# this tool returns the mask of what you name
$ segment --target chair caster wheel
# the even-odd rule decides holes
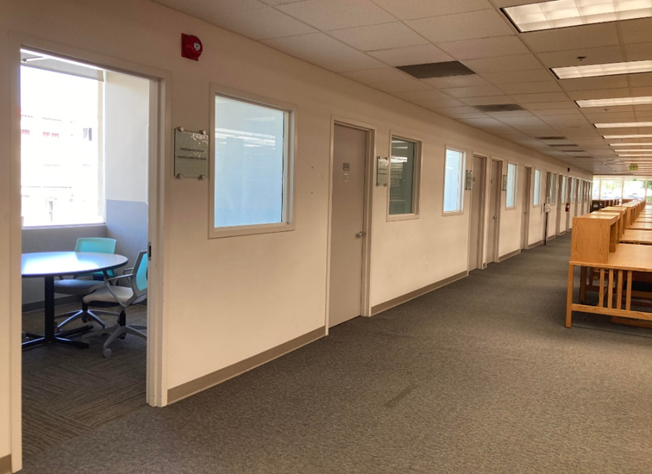
[[[107,358],[111,357],[112,353],[112,350],[110,349],[104,349],[103,354],[104,357]]]
[[[127,334],[125,333],[122,334],[118,337],[123,340],[125,339]]]
[[[87,322],[89,321],[89,318],[85,316],[82,316],[81,318],[82,322],[86,323]]]

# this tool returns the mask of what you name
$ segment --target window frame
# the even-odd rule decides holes
[[[442,216],[446,217],[451,216],[458,216],[464,214],[464,195],[466,190],[464,189],[466,169],[466,160],[467,152],[459,148],[447,145],[445,145],[444,149],[443,172],[442,201]],[[445,211],[444,206],[446,190],[446,167],[447,151],[449,150],[454,151],[462,154],[462,161],[460,166],[459,199],[459,209],[454,211]]]
[[[423,140],[418,137],[403,133],[390,129],[388,147],[388,157],[389,161],[387,195],[386,200],[386,222],[395,221],[420,219],[420,194],[421,172],[423,149]],[[394,138],[409,141],[415,143],[415,154],[413,172],[413,181],[412,192],[413,212],[404,214],[390,214],[391,180],[391,164],[392,142]]]
[[[518,186],[519,168],[518,163],[508,161],[507,164],[506,182],[505,197],[505,210],[516,210],[518,206]],[[515,166],[514,192],[514,206],[508,206],[509,184],[509,170],[511,165]]]
[[[210,84],[209,151],[208,169],[209,177],[209,190],[208,195],[209,203],[209,218],[208,235],[209,239],[233,237],[294,231],[296,227],[296,220],[294,214],[295,197],[294,186],[294,167],[298,141],[297,126],[298,106],[266,97],[240,90],[221,86],[216,84]],[[258,106],[277,110],[286,113],[284,121],[287,132],[284,142],[283,189],[282,218],[281,223],[243,225],[223,227],[215,227],[215,115],[216,107],[215,100],[217,96]]]
[[[536,208],[541,206],[541,187],[542,175],[543,171],[534,167],[532,187],[532,207]],[[537,186],[537,175],[538,177],[538,197],[536,192]]]

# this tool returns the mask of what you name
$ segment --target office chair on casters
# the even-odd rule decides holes
[[[83,303],[88,306],[96,303],[107,305],[119,305],[123,308],[119,315],[117,324],[111,327],[98,329],[85,334],[81,339],[85,340],[94,335],[110,334],[103,346],[103,356],[109,358],[112,354],[110,345],[117,337],[124,338],[127,334],[131,334],[146,339],[146,334],[140,331],[140,327],[126,325],[126,309],[131,305],[142,302],[147,296],[147,272],[148,264],[147,251],[141,251],[138,256],[131,273],[104,280],[104,286],[97,289],[83,298]],[[120,286],[112,284],[124,279],[128,281],[129,286]]]
[[[55,293],[70,295],[77,295],[84,296],[103,285],[105,274],[102,272],[95,272],[90,274],[82,275],[69,279],[54,280]],[[78,238],[74,250],[76,252],[115,253],[116,245],[117,241],[115,239],[95,237],[89,237],[87,238]],[[82,303],[82,309],[61,314],[55,316],[55,319],[66,317],[67,318],[56,327],[58,331],[73,321],[80,318],[85,322],[91,319],[106,328],[106,324],[94,313],[88,310],[88,307]],[[95,311],[98,313],[109,315],[118,316],[112,313],[104,311]],[[116,276],[112,270],[106,273],[110,277]]]

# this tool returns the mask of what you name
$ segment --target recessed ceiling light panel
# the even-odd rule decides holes
[[[652,134],[625,134],[623,135],[603,135],[603,138],[607,140],[620,139],[629,139],[648,138],[652,138]]]
[[[652,152],[652,149],[617,149],[619,150],[614,150],[618,153],[629,153],[648,152]]]
[[[649,0],[555,0],[543,2],[504,8],[503,10],[521,32],[535,31],[615,21],[652,17],[652,9]]]
[[[636,61],[602,64],[595,65],[577,66],[551,68],[552,72],[560,79],[569,79],[608,76],[616,75],[652,72],[652,60],[645,60],[643,61]]]
[[[643,96],[641,97],[630,97],[606,99],[577,100],[575,101],[579,107],[610,107],[617,106],[640,105],[645,105],[652,104],[652,96]]]
[[[640,143],[634,142],[626,142],[622,143],[612,143],[609,145],[613,147],[628,146],[652,146],[652,142],[638,142]],[[619,151],[621,150],[616,150]]]
[[[624,122],[620,123],[599,123],[593,124],[597,128],[629,128],[648,127],[652,127],[652,122]]]

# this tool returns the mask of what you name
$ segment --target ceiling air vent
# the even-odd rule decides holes
[[[504,112],[524,110],[520,105],[516,104],[492,104],[490,105],[479,105],[474,107],[479,110],[485,112]]]
[[[549,144],[549,146],[554,147],[576,147],[579,145],[575,144]],[[575,150],[573,151],[578,151],[576,150]]]
[[[541,140],[566,140],[566,138],[562,136],[552,136],[550,137],[535,137],[536,139]]]
[[[398,69],[420,79],[439,77],[443,77],[465,75],[475,74],[473,71],[458,61],[450,61],[446,62],[430,63],[404,66],[399,66]]]

